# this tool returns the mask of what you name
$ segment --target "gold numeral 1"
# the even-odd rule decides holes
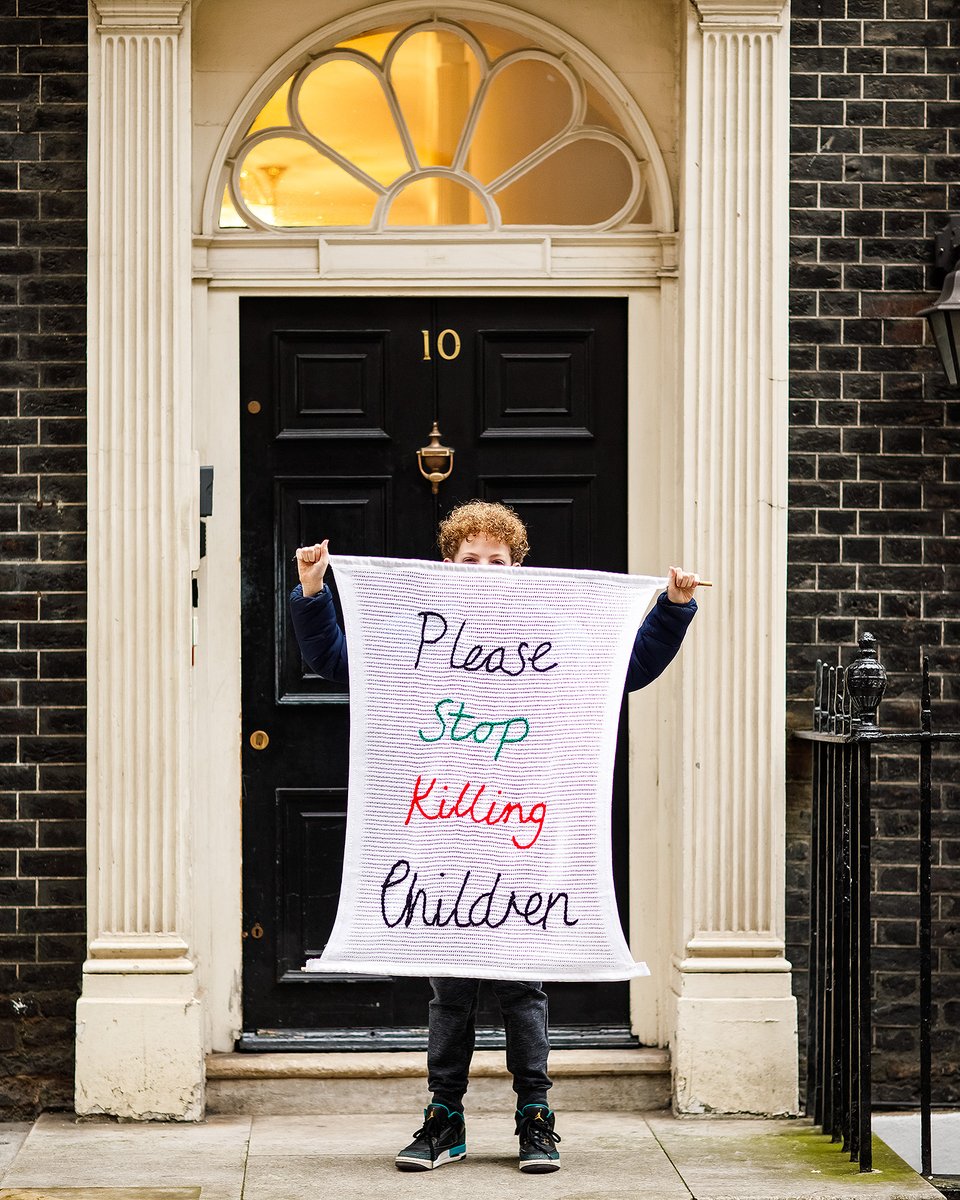
[[[423,361],[431,361],[429,334],[429,330],[423,329],[421,331],[423,338]]]

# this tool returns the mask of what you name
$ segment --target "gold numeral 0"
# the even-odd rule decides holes
[[[461,349],[461,340],[457,330],[448,328],[441,331],[436,339],[436,347],[438,355],[446,361],[452,361],[459,356]],[[421,330],[423,341],[423,361],[432,361],[430,350],[430,335],[428,329]],[[452,349],[448,349],[447,339],[452,339]]]
[[[447,328],[441,331],[437,338],[437,350],[440,357],[447,361],[454,360],[460,355],[461,343],[459,335],[455,330]],[[447,352],[445,348],[445,340],[449,335],[453,340],[453,348],[451,352]]]

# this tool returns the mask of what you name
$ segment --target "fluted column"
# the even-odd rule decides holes
[[[784,786],[787,422],[788,8],[778,0],[697,0],[688,13],[682,256],[685,481],[684,558],[718,583],[704,598],[685,663],[684,694],[688,708],[684,739],[686,782],[680,833],[682,879],[676,912],[674,1068],[676,1103],[682,1111],[781,1112],[797,1108],[796,1011],[784,949]]]
[[[184,0],[96,0],[90,58],[88,533],[88,951],[77,1015],[77,1110],[133,1117],[200,1118],[203,1098],[202,1022],[189,944],[188,863],[185,834],[189,797],[189,698],[191,655],[191,519],[193,508],[190,387],[189,52]]]

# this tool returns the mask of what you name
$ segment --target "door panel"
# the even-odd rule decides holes
[[[296,548],[328,538],[334,547],[358,547],[353,553],[379,555],[387,554],[389,517],[392,495],[392,479],[385,476],[380,478],[326,478],[320,483],[314,478],[277,478],[275,493],[281,546]],[[321,701],[336,697],[346,703],[346,685],[321,679],[303,663],[293,627],[288,604],[283,603],[277,612],[280,621],[278,703]],[[335,581],[331,572],[328,580],[340,613]]]
[[[480,437],[591,437],[590,353],[592,345],[592,331],[507,331],[480,331],[478,339],[483,426]]]
[[[533,561],[533,547],[539,548],[541,557],[548,552],[550,567],[575,568],[583,566],[585,552],[590,555],[594,476],[526,476],[516,479],[500,476],[480,477],[478,481],[478,493],[482,499],[499,501],[513,507],[527,526],[531,555],[527,562]]]
[[[346,687],[319,679],[301,659],[286,598],[297,579],[294,549],[329,537],[333,552],[434,558],[437,521],[455,504],[476,496],[511,503],[529,526],[531,565],[626,570],[626,302],[621,300],[461,298],[423,299],[258,298],[241,301],[241,376],[244,944],[244,1048],[424,1046],[429,986],[424,979],[303,975],[303,962],[320,954],[336,914],[346,816],[349,709]],[[609,984],[549,984],[553,1044],[629,1044],[628,986]],[[416,455],[435,419],[455,454],[453,474],[435,497],[417,468]],[[621,733],[615,784],[613,831],[617,899],[626,920],[626,756]],[[498,1011],[485,987],[478,1044],[497,1044]],[[269,736],[265,748],[256,749],[249,736],[259,729]]]
[[[297,433],[311,437],[351,437],[385,438],[387,391],[386,386],[387,330],[291,330],[276,333],[277,368],[279,373],[278,406],[281,435]]]

